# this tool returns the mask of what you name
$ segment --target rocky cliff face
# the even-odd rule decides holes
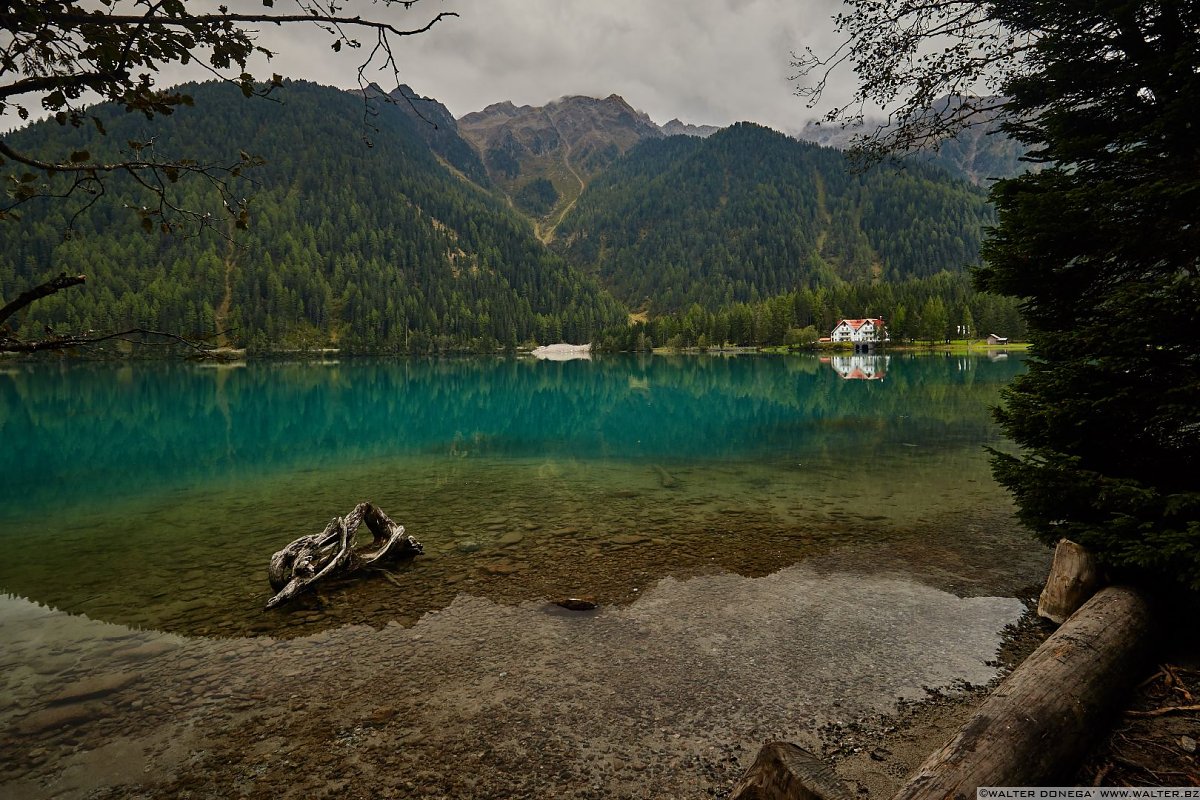
[[[662,137],[663,133],[645,114],[634,109],[615,93],[604,99],[576,96],[565,97],[541,107],[513,105],[510,101],[494,104],[481,111],[465,115],[458,122],[461,133],[476,146],[491,174],[498,179],[512,181],[522,176],[533,177],[547,166],[535,162],[548,157],[558,162],[565,162],[585,177],[602,168],[642,139]]]
[[[647,115],[634,109],[620,96],[614,94],[602,99],[579,96],[568,96],[539,107],[502,102],[463,116],[458,121],[459,132],[476,147],[491,179],[520,207],[532,216],[541,218],[546,225],[540,229],[546,238],[552,234],[554,224],[579,196],[590,178],[638,143],[649,138],[662,138],[665,134]],[[548,206],[544,201],[548,196],[554,199]]]
[[[621,96],[614,94],[602,99],[582,96],[568,96],[539,107],[500,102],[459,118],[458,132],[476,147],[491,180],[503,190],[517,207],[538,220],[539,233],[545,241],[552,237],[555,225],[580,195],[590,179],[638,143],[674,135],[706,137],[719,130],[716,126],[686,124],[676,118],[660,128],[645,113],[632,108]]]

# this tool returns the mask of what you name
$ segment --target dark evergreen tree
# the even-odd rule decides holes
[[[996,184],[992,195],[1001,220],[985,250],[987,266],[978,276],[981,287],[1022,297],[1036,356],[1027,374],[1014,381],[998,416],[1008,434],[1025,448],[1019,455],[996,454],[995,474],[1016,495],[1021,519],[1048,543],[1064,535],[1095,550],[1108,565],[1200,586],[1200,280],[1200,5],[1192,0],[1002,0],[992,10],[1006,28],[1033,41],[1021,74],[1004,88],[1011,99],[1007,132],[1030,147],[1047,169]]]

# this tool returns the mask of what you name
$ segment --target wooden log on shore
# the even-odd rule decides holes
[[[1107,718],[1114,713],[1119,697],[1131,688],[1141,661],[1145,658],[1152,628],[1150,604],[1142,593],[1128,587],[1109,587],[1097,593],[1000,684],[956,735],[917,769],[893,800],[973,800],[979,786],[1033,786],[1058,785],[1074,771],[1095,736],[1105,731]]]
[[[1081,545],[1064,538],[1058,542],[1047,582],[1040,596],[1037,611],[1038,615],[1061,625],[1096,592],[1101,583],[1100,568],[1094,555]]]
[[[754,763],[735,787],[730,796],[731,800],[851,800],[852,796],[839,781],[829,766],[798,746],[787,742],[769,742],[762,747]]]

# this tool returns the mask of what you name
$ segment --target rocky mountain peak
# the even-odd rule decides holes
[[[676,117],[660,127],[663,134],[668,136],[679,135],[684,135],[702,138],[706,138],[722,129],[718,126],[708,125],[698,125],[685,123]]]

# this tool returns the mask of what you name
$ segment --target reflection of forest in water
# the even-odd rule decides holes
[[[582,590],[613,601],[628,600],[655,578],[721,569],[760,576],[832,546],[877,547],[914,539],[923,560],[934,560],[929,531],[951,565],[995,536],[1009,512],[1008,500],[990,479],[982,444],[1001,442],[986,410],[1021,364],[962,359],[891,357],[885,380],[847,380],[815,357],[655,357],[551,363],[526,360],[392,361],[360,360],[319,364],[260,363],[217,369],[184,364],[20,365],[0,374],[0,434],[15,445],[18,466],[0,486],[0,514],[7,555],[0,567],[0,589],[99,619],[177,631],[237,634],[266,625],[304,629],[316,619],[305,612],[262,618],[263,566],[275,548],[367,498],[377,503],[427,545],[427,555],[405,574],[402,610],[389,599],[397,587],[380,580],[318,615],[323,626],[358,620],[365,601],[380,620],[445,607],[461,590],[514,600]]]
[[[0,486],[0,514],[37,504],[70,502],[90,495],[138,493],[150,486],[189,482],[213,474],[245,474],[406,454],[506,457],[557,457],[674,460],[809,458],[900,441],[932,448],[990,441],[996,437],[987,412],[1001,386],[1023,367],[1017,359],[995,364],[981,359],[892,356],[883,381],[846,381],[814,357],[617,357],[588,362],[537,362],[526,360],[360,361],[320,364],[254,363],[243,367],[204,368],[183,364],[13,365],[0,374],[0,434],[16,454],[17,467]]]

